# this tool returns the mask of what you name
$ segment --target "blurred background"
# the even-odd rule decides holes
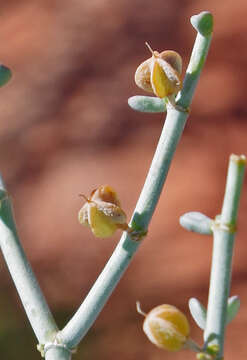
[[[190,24],[189,17],[203,10],[211,10],[215,18],[215,28],[212,46],[191,109],[191,113],[173,163],[163,192],[146,238],[126,273],[95,324],[79,347],[74,359],[122,359],[129,360],[194,359],[195,355],[188,352],[170,354],[156,348],[147,340],[142,331],[142,317],[135,311],[135,301],[140,300],[144,312],[161,303],[173,304],[189,315],[193,338],[201,344],[202,334],[190,317],[187,304],[189,297],[198,297],[206,306],[208,287],[212,239],[187,232],[179,226],[178,217],[188,211],[201,211],[212,217],[220,212],[224,190],[228,158],[231,153],[247,155],[246,90],[247,69],[246,20],[247,3],[243,0],[218,2],[211,0],[141,0],[106,0],[102,1],[64,0],[1,0],[0,59],[13,70],[13,77],[8,85],[0,89],[0,170],[12,196],[19,233],[25,250],[60,327],[64,326],[84,298],[111,254],[121,234],[109,239],[95,239],[88,230],[78,223],[77,214],[83,202],[78,193],[88,194],[100,184],[110,184],[117,191],[123,207],[130,218],[145,179],[164,121],[164,114],[141,114],[130,109],[127,104],[128,97],[144,93],[133,84],[136,67],[150,55],[144,44],[147,40],[153,48],[159,51],[170,49],[178,51],[184,59],[184,70],[188,63],[196,33]],[[0,351],[2,360],[13,360],[18,358],[39,359],[41,355],[34,349],[37,343],[2,258],[0,262]],[[247,248],[246,241],[247,179],[244,188],[240,206],[231,295],[239,294],[241,301],[240,312],[227,331],[226,358],[246,359],[247,352],[241,344],[246,331],[247,311],[246,262]]]

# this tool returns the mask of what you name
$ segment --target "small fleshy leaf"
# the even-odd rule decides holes
[[[227,312],[227,317],[226,321],[228,325],[234,318],[238,312],[238,311],[240,307],[240,300],[238,296],[233,296],[228,299]]]
[[[7,67],[6,66],[1,64],[0,67],[0,87],[4,86],[10,79],[12,75],[11,70]]]
[[[208,36],[212,33],[213,29],[213,18],[212,14],[208,11],[204,11],[196,15],[192,16],[190,20],[192,25],[200,34],[204,36]]]
[[[166,107],[164,99],[156,98],[158,97],[144,96],[133,96],[128,99],[128,103],[131,108],[137,111],[151,113],[159,113],[164,112],[166,111]]]
[[[205,215],[199,212],[190,212],[185,214],[180,217],[180,225],[186,229],[190,231],[195,232],[202,234],[208,235],[212,234],[212,230],[211,228],[213,220],[208,217]]]
[[[205,307],[201,304],[199,300],[195,298],[191,298],[189,301],[189,308],[192,316],[196,323],[200,328],[204,330],[206,325],[206,315],[207,313]]]

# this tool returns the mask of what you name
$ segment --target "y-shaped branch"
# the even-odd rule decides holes
[[[150,169],[131,221],[130,226],[135,230],[144,233],[147,229],[162,190],[170,165],[172,159],[186,122],[188,115],[187,109],[189,108],[196,85],[206,58],[211,39],[212,31],[212,15],[208,12],[204,12],[196,16],[192,17],[192,23],[198,32],[194,47],[184,82],[184,86],[180,94],[178,94],[177,108],[171,107],[167,108],[167,115],[165,123]],[[127,233],[124,233],[119,243],[105,267],[86,298],[72,318],[64,328],[58,335],[62,342],[71,348],[77,345],[87,332],[95,320],[128,266],[135,252],[140,245],[140,241],[134,242]],[[185,111],[179,111],[182,107]]]

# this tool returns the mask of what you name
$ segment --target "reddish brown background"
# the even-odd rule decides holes
[[[186,211],[199,210],[213,217],[220,212],[228,159],[230,153],[247,154],[246,69],[247,56],[246,37],[246,1],[144,0],[67,1],[63,0],[1,1],[1,47],[1,60],[13,70],[13,78],[9,84],[0,90],[0,168],[13,198],[19,232],[25,249],[60,326],[64,325],[85,296],[113,250],[120,235],[104,240],[93,238],[88,229],[81,227],[77,221],[77,213],[81,205],[80,192],[87,194],[97,185],[109,183],[117,190],[123,206],[130,217],[143,184],[164,120],[162,115],[151,115],[134,112],[127,105],[127,97],[142,93],[134,84],[133,75],[138,64],[150,55],[144,45],[146,40],[157,50],[176,49],[183,57],[186,68],[195,36],[189,21],[190,16],[204,10],[212,11],[215,18],[214,40],[193,104],[191,114],[174,160],[166,185],[149,230],[149,235],[102,313],[80,347],[75,359],[122,359],[129,360],[194,359],[194,354],[183,352],[175,354],[164,353],[150,344],[141,331],[142,318],[135,312],[135,300],[140,300],[145,311],[161,303],[173,303],[189,315],[187,300],[194,295],[206,305],[212,239],[188,233],[179,226],[178,217]],[[34,347],[36,341],[21,307],[3,260],[0,262],[0,358],[10,360],[20,358],[40,359]],[[241,296],[241,311],[227,331],[226,359],[245,359],[247,354],[243,344],[247,326],[246,273],[246,235],[247,187],[245,182],[239,217],[239,227],[234,262],[232,293]],[[190,316],[193,337],[201,343],[201,331],[197,329]]]

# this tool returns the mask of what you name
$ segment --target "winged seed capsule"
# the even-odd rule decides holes
[[[93,191],[88,199],[85,195],[81,195],[85,198],[86,202],[79,212],[78,216],[80,224],[90,227],[94,235],[102,238],[112,236],[117,229],[127,230],[128,226],[126,222],[126,214],[122,209],[116,193],[109,185],[103,185]]]
[[[190,329],[188,321],[185,315],[178,309],[172,305],[165,304],[158,306],[153,309],[147,314],[143,313],[140,308],[140,304],[137,302],[137,311],[146,317],[143,324],[143,329],[149,340],[153,343],[158,347],[172,352],[182,350],[187,344],[190,332]]]
[[[176,52],[171,50],[167,50],[160,53],[152,50],[148,43],[146,43],[147,46],[152,53],[152,57],[148,59],[139,65],[136,71],[135,76],[135,81],[137,86],[148,92],[152,92],[158,97],[162,98],[169,97],[178,93],[182,86],[181,74],[182,72],[182,60],[180,55]]]

